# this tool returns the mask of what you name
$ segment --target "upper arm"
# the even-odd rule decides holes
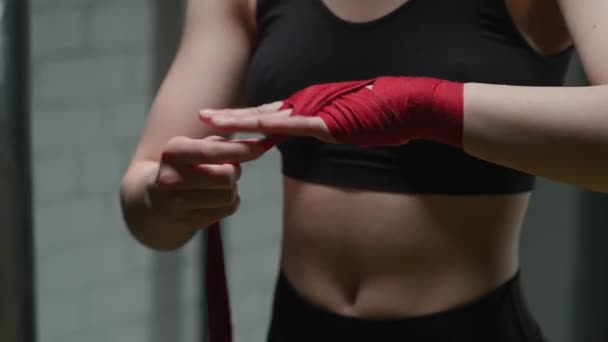
[[[234,106],[242,94],[244,76],[252,47],[253,35],[252,17],[247,0],[188,0],[185,22],[180,46],[173,62],[154,100],[135,155],[134,159],[158,160],[168,140],[176,136],[185,136],[193,138],[201,138],[215,133],[198,121],[197,114],[199,109]]]
[[[608,45],[608,1],[604,0],[557,0],[559,4],[578,53],[591,85],[608,84]]]

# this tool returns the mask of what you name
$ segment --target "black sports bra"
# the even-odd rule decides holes
[[[549,57],[539,55],[526,42],[513,23],[503,0],[411,0],[381,19],[363,23],[351,23],[338,18],[319,0],[257,0],[258,43],[251,61],[247,83],[248,103],[257,105],[282,99],[307,86],[320,83],[365,79],[388,75],[427,76],[457,81],[536,86],[561,86],[570,57],[570,49]],[[400,193],[469,194],[513,193],[531,191],[534,181],[533,176],[474,158],[461,150],[432,142],[418,141],[397,147],[359,148],[351,146],[326,144],[311,138],[294,138],[280,145],[283,174],[304,181],[342,187]]]

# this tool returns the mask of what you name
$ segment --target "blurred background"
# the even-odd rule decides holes
[[[206,342],[204,283],[201,252],[204,240],[200,235],[179,252],[157,253],[142,247],[129,236],[119,213],[118,184],[133,151],[154,94],[175,52],[181,27],[182,1],[150,0],[31,0],[24,16],[28,30],[11,32],[11,18],[4,18],[3,64],[8,65],[12,52],[9,35],[20,33],[13,40],[28,47],[26,55],[13,57],[30,71],[27,104],[12,110],[5,100],[0,118],[0,140],[5,150],[0,150],[0,175],[28,176],[27,160],[10,160],[9,148],[30,147],[31,187],[4,177],[0,179],[2,231],[2,279],[0,287],[0,334],[2,342],[33,341],[26,333],[10,335],[7,321],[19,322],[42,342]],[[607,245],[608,203],[606,196],[539,179],[527,218],[521,248],[524,289],[532,308],[550,341],[608,341],[608,288]],[[243,199],[242,209],[224,225],[228,271],[236,341],[263,341],[267,328],[279,250],[281,208],[279,157],[275,150],[259,161],[244,165],[240,189]],[[12,281],[9,271],[26,271],[28,245],[34,251],[31,292],[27,287],[29,278],[20,279],[21,285]],[[13,98],[18,75],[6,71],[2,82],[3,98]],[[565,83],[573,85],[585,84],[584,76],[575,58]],[[11,120],[27,124],[29,135],[10,134]],[[11,8],[25,1],[0,1],[4,16],[12,15]],[[35,311],[20,310],[26,306],[20,296],[35,298]],[[31,222],[33,237],[24,231]]]

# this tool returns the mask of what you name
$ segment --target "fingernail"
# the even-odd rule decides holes
[[[199,111],[199,116],[204,117],[208,117],[212,116],[212,112],[209,110],[203,110]]]

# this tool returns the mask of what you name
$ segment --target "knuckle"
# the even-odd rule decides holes
[[[217,141],[225,140],[226,138],[222,136],[218,135],[211,135],[202,140]]]
[[[238,168],[233,165],[229,164],[227,164],[225,168],[222,168],[222,171],[219,176],[220,176],[220,182],[225,185],[233,186],[235,184],[238,177]]]
[[[264,121],[264,117],[260,115],[257,115],[255,118],[255,126],[260,129],[264,128],[264,127],[262,123]]]
[[[213,174],[210,180],[213,184],[220,185],[224,187],[234,187],[237,181],[240,176],[239,168],[231,164],[225,164],[223,165],[218,165],[215,169]]]
[[[256,159],[259,155],[261,150],[263,152],[262,148],[253,144],[246,144],[238,146],[238,152],[240,157],[239,162],[245,162]]]
[[[272,121],[270,118],[266,117],[259,117],[257,120],[257,126],[260,128],[269,128],[270,124],[271,126]]]
[[[165,164],[160,166],[157,177],[155,183],[162,187],[169,187],[174,186],[181,182],[182,182],[182,178],[179,172],[173,168]]]
[[[259,116],[261,116],[263,113],[265,108],[262,104],[262,106],[254,107],[253,110],[254,115]]]
[[[207,157],[212,158],[218,157],[220,153],[220,151],[217,145],[213,144],[201,144],[200,148],[199,146],[199,151],[204,155]]]
[[[174,137],[168,140],[164,149],[161,154],[161,163],[169,163],[173,162],[176,157],[187,152],[188,145],[190,144],[190,139],[182,136],[177,136],[179,137]]]
[[[176,136],[168,140],[166,147],[166,152],[175,152],[179,151],[182,147],[190,141],[190,139],[186,137],[182,136]]]

